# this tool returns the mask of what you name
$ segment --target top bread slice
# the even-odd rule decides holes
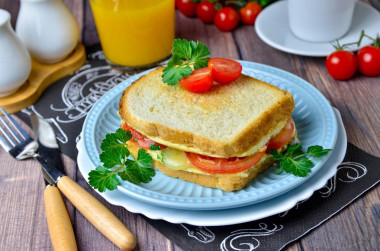
[[[201,94],[192,93],[184,89],[180,85],[170,86],[162,82],[162,67],[154,70],[135,81],[123,92],[119,106],[119,113],[123,121],[133,128],[154,141],[176,149],[210,156],[226,158],[236,156],[244,156],[255,148],[262,146],[274,135],[280,131],[290,116],[294,108],[293,96],[288,92],[243,74],[235,81],[227,85],[222,85],[215,83],[209,91]]]

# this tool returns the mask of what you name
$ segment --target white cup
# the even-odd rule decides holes
[[[288,0],[288,7],[289,25],[291,30],[295,36],[301,39],[312,42],[324,42],[333,41],[340,38],[346,34],[350,27],[354,10],[356,0]]]

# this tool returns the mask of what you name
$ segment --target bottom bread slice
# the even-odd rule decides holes
[[[198,184],[198,185],[215,188],[219,188],[225,191],[233,191],[240,190],[248,186],[249,183],[261,173],[273,165],[275,161],[271,157],[267,157],[267,158],[259,162],[255,166],[241,172],[236,173],[220,174],[210,174],[206,173],[204,174],[196,173],[180,170],[173,170],[168,168],[160,161],[153,159],[153,167],[159,170],[166,175],[172,177],[177,178]],[[131,142],[128,142],[128,148],[132,155],[137,156],[139,148],[138,146]],[[279,150],[284,151],[287,147],[288,144]],[[289,144],[293,141],[291,140]]]

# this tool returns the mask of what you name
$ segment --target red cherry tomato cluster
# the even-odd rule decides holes
[[[326,60],[326,67],[329,74],[334,78],[340,80],[345,80],[349,79],[354,75],[357,70],[363,74],[367,76],[375,77],[380,75],[380,48],[373,46],[365,46],[358,51],[356,55],[350,51],[340,50],[334,52],[329,55]]]
[[[330,54],[327,58],[325,63],[328,73],[334,78],[340,80],[346,80],[350,78],[355,74],[357,70],[366,76],[375,77],[380,75],[380,47],[376,39],[371,38],[362,31],[361,37],[357,43],[351,43],[360,46],[361,39],[365,36],[373,40],[374,42],[374,46],[366,46],[362,48],[355,54],[349,51],[343,49],[345,45],[340,46],[338,43],[337,50]]]
[[[189,17],[197,16],[203,23],[210,24],[214,23],[217,28],[222,31],[230,31],[234,29],[238,26],[240,19],[244,24],[253,25],[255,22],[256,18],[263,8],[259,3],[247,0],[225,0],[221,1],[211,0],[175,0],[176,6],[179,11],[186,16]]]
[[[242,67],[240,63],[236,61],[228,59],[222,58],[213,58],[209,60],[208,67],[203,68],[193,71],[191,75],[182,79],[178,82],[182,85],[182,87],[191,92],[197,93],[201,93],[206,92],[210,89],[214,81],[224,85],[232,82],[240,77],[242,69]]]

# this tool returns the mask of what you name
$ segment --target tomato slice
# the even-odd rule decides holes
[[[159,145],[161,149],[163,149],[167,147],[163,145],[153,141],[143,135],[125,123],[125,124],[122,125],[122,129],[128,131],[130,131],[132,135],[132,137],[131,141],[137,145],[138,147],[143,148],[147,150],[149,149],[151,145]]]
[[[214,77],[210,68],[206,67],[204,68],[198,69],[192,72],[191,76],[186,77],[179,81],[179,82],[182,86],[182,87],[191,92],[196,93],[202,93],[208,91],[211,87],[213,83]]]
[[[220,158],[210,157],[194,153],[185,152],[188,159],[194,166],[203,171],[209,173],[217,174],[218,173],[234,173],[243,171],[253,166],[258,162],[259,162],[264,155],[266,151],[262,151],[246,157],[242,157]]]
[[[211,68],[214,75],[214,80],[219,83],[222,84],[227,84],[232,82],[240,77],[242,71],[242,67],[240,63],[236,61],[228,59],[222,58],[213,58],[209,60],[208,67]]]
[[[290,117],[286,123],[283,129],[277,134],[271,138],[267,146],[267,152],[268,152],[272,149],[279,149],[287,143],[291,138],[293,134],[294,130],[294,123],[292,118]]]

